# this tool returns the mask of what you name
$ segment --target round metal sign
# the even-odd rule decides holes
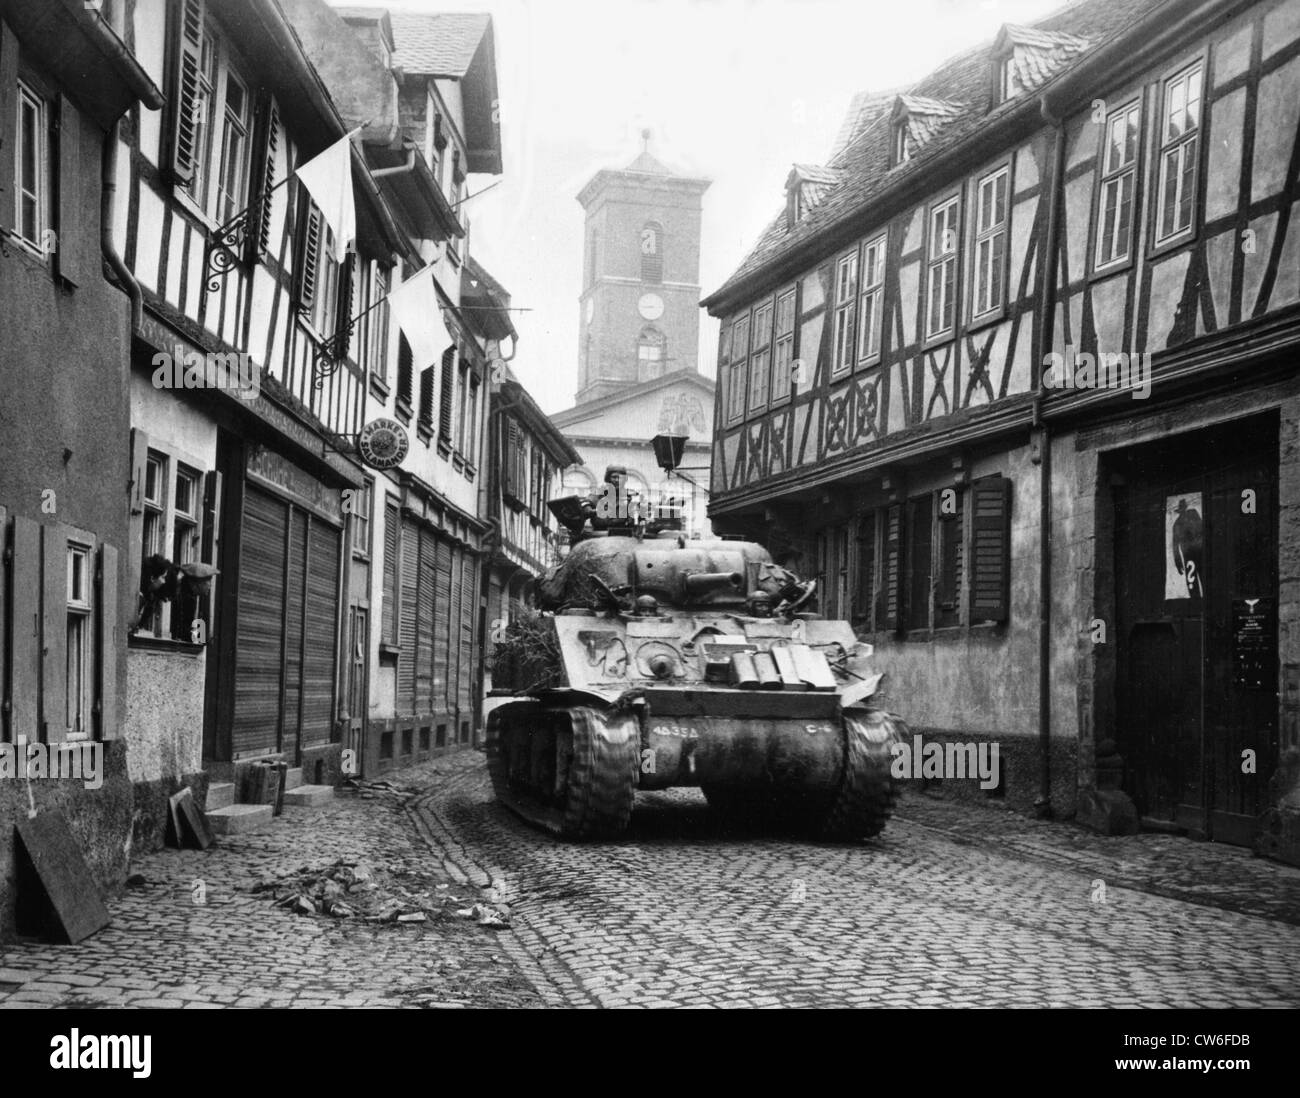
[[[401,424],[393,420],[380,418],[365,424],[358,437],[358,451],[363,463],[377,469],[388,469],[399,465],[407,454],[409,446],[407,434]]]

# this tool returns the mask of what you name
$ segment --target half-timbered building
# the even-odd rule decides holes
[[[888,669],[888,702],[930,738],[999,743],[1003,781],[990,795],[1112,829],[1173,828],[1300,861],[1300,617],[1294,501],[1300,491],[1300,387],[1295,356],[1300,337],[1300,1],[1186,2],[1085,0],[1028,27],[1010,26],[897,94],[859,96],[826,165],[796,165],[786,182],[786,202],[751,254],[705,305],[721,319],[711,513],[718,528],[755,535],[819,582],[821,613],[851,619]]]
[[[6,0],[0,6],[0,286],[5,342],[0,364],[0,440],[0,698],[0,799],[0,930],[13,927],[17,869],[15,827],[51,811],[61,811],[99,887],[110,888],[124,877],[132,833],[132,801],[124,727],[128,697],[123,625],[132,609],[125,500],[128,466],[120,432],[128,413],[127,373],[133,304],[119,250],[100,230],[120,214],[125,196],[109,184],[118,153],[117,126],[126,114],[148,117],[162,105],[161,91],[124,47],[121,0],[91,7],[78,0]],[[44,765],[27,772],[27,745],[46,745],[82,779],[58,779]]]

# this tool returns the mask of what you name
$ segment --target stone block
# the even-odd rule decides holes
[[[214,834],[220,835],[237,834],[259,830],[270,825],[274,818],[274,807],[270,804],[255,805],[247,804],[236,804],[205,813],[207,821]]]

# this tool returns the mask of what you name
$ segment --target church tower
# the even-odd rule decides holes
[[[697,372],[699,308],[699,258],[702,197],[710,180],[678,176],[649,153],[649,131],[643,131],[644,150],[623,169],[598,171],[577,196],[585,211],[583,288],[580,297],[580,336],[577,405],[587,404],[675,371]]]

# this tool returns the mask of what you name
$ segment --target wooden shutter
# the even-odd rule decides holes
[[[171,104],[171,170],[175,181],[188,184],[193,178],[198,158],[198,142],[206,138],[199,120],[201,112],[200,91],[201,57],[205,23],[205,0],[174,0],[173,9],[176,19],[176,37],[173,94]]]
[[[338,594],[340,574],[342,530],[313,517],[309,527],[309,551],[304,616],[302,729],[300,745],[304,747],[331,742],[334,716],[339,605]]]
[[[98,619],[97,660],[98,674],[97,685],[98,735],[101,740],[115,738],[119,732],[116,676],[118,643],[118,584],[119,554],[116,547],[105,544],[100,547],[98,566],[98,581],[95,606]]]
[[[433,653],[433,695],[436,705],[445,707],[449,695],[448,684],[449,656],[448,638],[450,621],[453,613],[452,598],[452,548],[449,541],[439,538],[436,547],[436,601],[441,617],[435,622]]]
[[[433,424],[434,375],[436,368],[431,365],[420,371],[419,401],[418,418],[420,424],[431,429]]]
[[[264,94],[261,105],[261,139],[257,164],[252,177],[256,181],[258,189],[250,196],[250,204],[269,194],[275,183],[275,168],[279,142],[280,117],[276,103],[269,94]],[[247,263],[257,263],[269,255],[272,201],[268,198],[259,205],[245,238]]]
[[[218,471],[209,471],[204,476],[204,487],[201,542],[201,561],[214,566],[219,565],[221,529],[223,474]],[[216,616],[212,609],[216,606],[215,588],[220,578],[213,578],[209,593],[197,609],[205,623],[209,642],[216,636]]]
[[[13,519],[12,558],[10,563],[12,600],[9,622],[9,648],[12,669],[10,733],[14,740],[23,735],[31,742],[39,741],[38,709],[41,669],[40,594],[41,589],[40,524],[16,514]]]
[[[42,526],[42,663],[41,667],[42,709],[45,743],[66,740],[66,658],[68,546],[68,528],[61,523]]]
[[[477,594],[475,559],[467,551],[461,551],[462,589],[462,603],[458,626],[460,642],[460,680],[459,699],[460,715],[462,720],[468,717],[472,705],[473,655],[474,627],[477,614]]]
[[[863,621],[867,629],[872,628],[871,615],[875,585],[876,565],[876,513],[872,511],[860,516],[857,526],[856,547],[856,571],[852,602],[852,618]]]
[[[395,501],[387,499],[384,506],[384,525],[381,624],[381,642],[388,644],[400,643],[395,635],[397,618],[397,584],[400,520],[399,508]]]
[[[517,497],[519,492],[516,459],[519,429],[517,423],[513,417],[506,417],[507,431],[505,441],[505,455],[503,463],[503,491],[512,496]]]
[[[943,626],[959,624],[959,609],[964,557],[964,493],[959,488],[939,491],[940,510],[939,517],[939,562],[936,595],[936,625]],[[946,514],[943,508],[946,491],[953,491],[955,499],[955,510]]]
[[[140,584],[143,565],[143,534],[145,511],[145,493],[149,435],[139,428],[131,428],[131,479],[129,489],[129,518],[127,556],[129,576],[133,577],[133,590],[138,592]],[[139,598],[137,594],[129,626],[133,629],[138,626]]]
[[[903,505],[893,504],[887,508],[884,535],[883,569],[881,589],[882,617],[885,629],[896,632],[902,630],[903,620],[902,576],[903,528]]]
[[[60,96],[58,126],[58,216],[56,258],[58,273],[66,281],[76,286],[88,285],[101,271],[101,245],[98,229],[98,218],[82,202],[84,168],[82,163],[80,115],[66,96]]]
[[[971,574],[971,622],[989,621],[1002,622],[1009,617],[1010,547],[1010,515],[1011,483],[1009,479],[995,476],[975,481],[971,486],[972,531]]]
[[[415,704],[415,664],[418,642],[418,635],[416,622],[419,573],[419,530],[408,522],[403,522],[400,541],[401,566],[400,585],[401,598],[398,609],[400,650],[397,667],[397,712],[402,713],[413,712]]]
[[[235,647],[234,710],[231,722],[233,751],[237,757],[277,749],[281,717],[282,660],[286,657],[285,623],[287,587],[291,581],[286,577],[288,522],[288,507],[268,494],[247,485],[241,526],[240,567],[237,613],[239,638]],[[299,557],[298,546],[293,556]]]
[[[309,311],[314,305],[318,279],[322,241],[322,216],[314,204],[307,200],[307,208],[303,218],[302,240],[299,251],[298,294],[300,308],[304,311]],[[300,193],[306,198],[305,188]]]
[[[397,400],[405,403],[409,409],[412,400],[413,380],[413,353],[409,343],[404,334],[399,334],[399,341],[397,361]]]
[[[463,549],[454,546],[452,553],[452,585],[453,603],[448,623],[449,629],[449,664],[448,707],[461,705],[460,694],[463,671],[462,666],[464,652],[461,642],[465,612],[464,602],[465,598],[463,558]]]
[[[419,646],[416,663],[416,707],[418,712],[429,712],[433,707],[434,656],[433,651],[433,633],[435,628],[436,540],[432,532],[422,528],[419,532],[420,547],[419,564],[420,577],[417,598],[417,629]]]
[[[341,360],[347,357],[351,343],[352,329],[350,322],[353,315],[355,280],[355,272],[359,259],[355,252],[350,252],[346,256],[339,273],[335,322],[336,353]]]
[[[444,352],[441,362],[442,371],[441,375],[440,398],[439,435],[449,442],[452,436],[453,418],[454,374],[456,364],[456,347],[450,347]]]

